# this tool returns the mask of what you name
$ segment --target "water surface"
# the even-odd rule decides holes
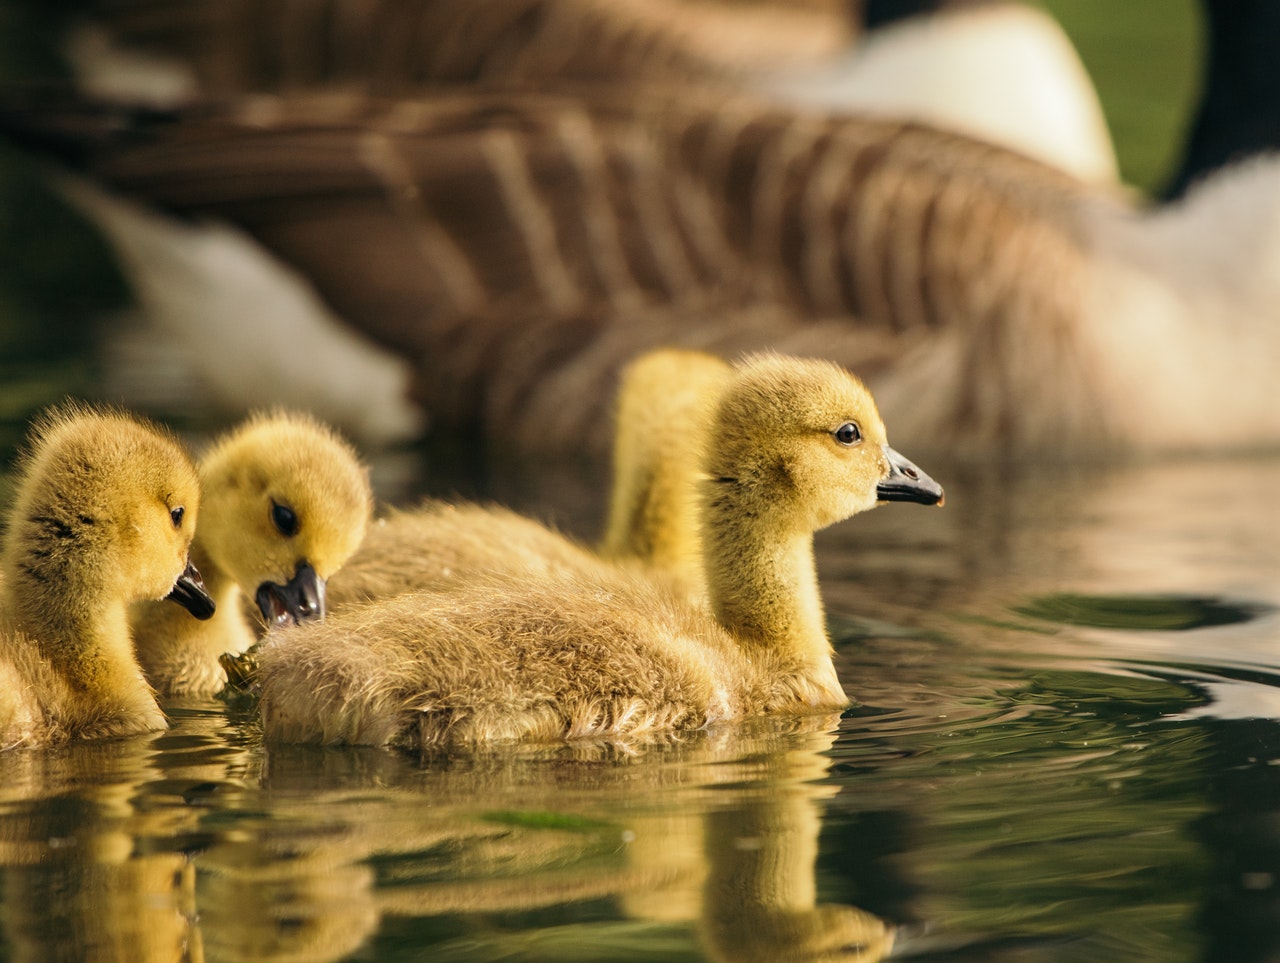
[[[380,750],[263,748],[251,716],[216,701],[171,705],[172,731],[130,740],[0,756],[0,958],[18,960],[637,960],[1246,961],[1275,959],[1280,861],[1280,551],[1274,494],[1280,487],[1280,458],[1252,458],[1096,468],[1076,473],[936,470],[949,486],[945,510],[890,505],[820,535],[819,559],[842,679],[858,703],[843,715],[741,724],[649,746],[594,744],[419,756]],[[474,489],[532,509],[588,536],[596,523],[603,478],[588,472],[513,468]]]

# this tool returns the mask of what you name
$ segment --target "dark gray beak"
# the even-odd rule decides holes
[[[909,460],[886,445],[884,451],[890,466],[890,474],[877,485],[878,500],[882,502],[900,501],[942,506],[945,498],[943,488]]]
[[[271,582],[262,582],[255,594],[255,601],[269,627],[282,627],[308,621],[323,620],[325,613],[325,582],[306,561],[298,563],[294,577],[284,585]]]
[[[200,620],[207,620],[214,615],[216,608],[215,603],[206,590],[201,575],[192,562],[188,561],[185,569],[166,598],[183,606],[191,615]]]

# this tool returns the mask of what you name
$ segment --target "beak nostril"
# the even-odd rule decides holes
[[[905,475],[910,478],[914,480],[918,480],[919,476],[918,472],[914,468],[908,467],[903,469]]]

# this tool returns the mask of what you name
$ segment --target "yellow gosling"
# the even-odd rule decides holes
[[[693,350],[666,349],[647,352],[623,370],[618,399],[613,454],[614,479],[608,519],[599,554],[608,558],[639,560],[669,574],[685,587],[691,598],[705,599],[706,591],[698,517],[697,492],[700,453],[716,399],[729,381],[732,367],[720,357]]]
[[[326,611],[325,582],[353,554],[364,535],[373,504],[367,473],[352,448],[329,427],[303,414],[277,412],[255,415],[214,443],[199,463],[205,513],[191,551],[219,608],[216,616],[203,624],[176,617],[172,608],[150,604],[135,607],[134,624],[138,657],[154,687],[168,695],[213,695],[227,680],[218,658],[224,653],[241,654],[257,639],[246,613],[246,597],[254,602],[269,625],[287,625],[323,617]]]
[[[625,563],[638,561],[668,574],[694,598],[705,598],[695,505],[698,443],[716,395],[728,378],[730,366],[720,358],[697,351],[663,349],[644,354],[624,371],[619,391],[611,507],[599,555]],[[576,571],[590,576],[600,561],[586,546],[534,520],[502,508],[432,500],[408,512],[394,510],[372,525],[362,546],[327,586],[331,610],[416,591],[447,589],[498,573],[523,574],[529,577]]]
[[[660,580],[602,561],[590,572],[497,575],[443,592],[422,592],[354,608],[322,622],[268,635],[262,647],[259,679],[264,736],[271,741],[437,746],[519,740],[629,737],[666,729],[694,729],[759,712],[808,712],[843,707],[848,701],[832,665],[812,551],[813,532],[890,499],[940,504],[942,488],[890,448],[874,400],[859,380],[832,363],[763,356],[739,364],[721,396],[706,436],[701,503],[706,575],[714,617]]]
[[[194,466],[178,443],[152,426],[119,412],[70,406],[48,412],[35,423],[17,476],[17,492],[4,537],[0,589],[0,747],[35,746],[161,730],[168,725],[134,655],[127,608],[134,600],[172,598],[189,611],[169,607],[184,619],[212,616],[214,607],[188,557],[199,508],[199,486]]]

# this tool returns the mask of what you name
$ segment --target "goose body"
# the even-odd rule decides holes
[[[648,566],[663,573],[695,598],[706,597],[694,502],[701,438],[716,395],[728,379],[729,364],[712,354],[685,350],[653,350],[630,364],[622,373],[615,414],[614,475],[609,514],[598,556],[585,545],[541,523],[498,506],[430,501],[412,510],[394,510],[373,523],[356,553],[327,584],[328,603],[335,610],[412,591],[449,589],[498,572],[522,574],[534,578],[555,573],[579,572],[586,578],[599,568],[599,557]]]
[[[588,569],[599,562],[589,548],[533,519],[498,506],[432,500],[409,510],[393,510],[372,523],[360,548],[326,586],[327,603],[332,611],[421,590],[448,590],[497,572],[519,572],[534,578],[559,571]]]
[[[1115,185],[1119,179],[1118,165],[1102,108],[1084,65],[1063,28],[1045,10],[1020,2],[971,2],[933,4],[937,9],[921,14],[919,5],[890,2],[877,5],[891,20],[868,32],[860,43],[835,56],[761,73],[750,80],[752,86],[770,99],[809,107],[922,122],[1016,150],[1094,184]]]
[[[860,382],[835,365],[769,356],[741,362],[721,396],[707,434],[700,501],[711,612],[690,603],[680,591],[641,572],[600,562],[591,573],[501,574],[444,592],[421,592],[350,609],[325,621],[268,635],[262,647],[259,680],[265,737],[277,741],[406,745],[476,744],[490,741],[622,737],[664,730],[697,728],[758,712],[806,712],[843,706],[848,701],[833,668],[812,556],[812,532],[889,499],[940,503],[942,489],[889,448],[873,399]]]
[[[160,84],[177,114],[124,120],[128,135],[116,142],[93,116],[69,146],[95,180],[142,205],[77,192],[77,202],[111,239],[148,310],[166,330],[186,332],[193,375],[223,400],[250,406],[269,399],[307,405],[375,444],[421,431],[425,414],[438,427],[515,432],[529,450],[608,445],[581,398],[602,401],[626,358],[672,340],[729,354],[765,348],[825,355],[863,373],[896,419],[895,383],[963,364],[966,351],[992,358],[978,379],[1000,386],[1023,360],[980,347],[1006,335],[984,331],[1012,312],[1018,325],[1039,326],[1040,273],[1021,264],[1013,282],[947,259],[984,232],[925,230],[931,211],[973,205],[973,152],[936,138],[923,151],[934,163],[923,184],[902,169],[898,118],[944,120],[916,110],[980,74],[962,67],[963,83],[950,76],[950,35],[977,33],[1018,49],[1049,24],[1042,14],[999,3],[889,27],[845,58],[852,34],[848,6],[571,0],[471,3],[442,0],[406,10],[390,2],[344,11],[342,38],[309,6],[201,4],[158,22],[148,4],[116,3],[107,19],[124,45],[167,50],[182,70]],[[1017,64],[1065,64],[1069,69],[1023,109],[1000,108],[998,118],[1075,115],[1069,146],[1096,142],[1096,97],[1084,84],[1081,103],[1058,109],[1081,78],[1059,30],[1045,55],[1013,56],[1011,71],[983,85],[977,104],[1010,92],[1024,104],[1037,76]],[[1022,411],[1076,413],[1110,376],[1103,371],[1077,394],[1028,402],[996,387],[992,421],[1013,426]],[[1041,433],[1001,427],[1001,438],[968,438],[965,450],[1025,451]],[[147,92],[90,84],[111,107],[128,102],[155,106]],[[903,72],[919,83],[916,107],[898,100]],[[78,126],[39,109],[36,119],[64,135]],[[1031,335],[1031,349],[1053,357],[1056,335]],[[1016,232],[1002,225],[990,243],[1020,250]],[[972,286],[977,304],[952,306],[949,290]],[[1071,432],[1076,453],[1107,432]],[[922,442],[951,437],[950,424],[930,424]],[[739,210],[763,225],[745,244]],[[1108,170],[1110,150],[1094,165],[1067,158],[1073,169]],[[1012,205],[1017,216],[1041,217],[1024,196]],[[247,357],[263,363],[267,375],[243,377]],[[852,109],[880,112],[884,124],[870,127]],[[1002,191],[999,160],[992,180],[976,192]],[[1074,231],[1070,211],[1048,230]],[[950,394],[944,417],[970,402]],[[945,344],[929,358],[926,339]]]
[[[133,614],[138,657],[153,685],[167,695],[206,695],[216,693],[226,681],[219,656],[244,652],[257,638],[245,615],[246,601],[254,603],[267,623],[283,625],[324,617],[326,580],[350,557],[363,538],[373,502],[366,472],[351,447],[328,427],[305,415],[279,411],[256,415],[214,442],[199,464],[204,504],[201,527],[191,550],[219,607],[216,615],[202,624],[175,618],[171,607],[148,604],[136,607]]]
[[[120,413],[68,407],[47,414],[35,424],[17,482],[17,492],[4,537],[0,607],[0,747],[51,745],[71,740],[127,735],[166,728],[167,723],[135,657],[128,622],[128,606],[135,600],[173,598],[188,610],[180,615],[207,618],[214,610],[188,554],[199,510],[199,487],[195,469],[180,445],[151,426]]]
[[[1022,156],[963,136],[893,120],[781,110],[755,99],[705,98],[695,91],[571,97],[536,94],[461,94],[398,102],[334,98],[286,98],[156,131],[156,140],[104,148],[89,164],[100,178],[183,213],[227,216],[311,279],[345,319],[417,366],[416,394],[439,430],[482,431],[540,451],[606,447],[609,432],[594,412],[628,359],[657,344],[696,346],[726,353],[765,349],[827,357],[863,374],[890,420],[925,449],[972,457],[1077,458],[1280,445],[1280,410],[1272,402],[1270,374],[1280,362],[1280,202],[1280,160],[1265,158],[1220,171],[1176,203],[1148,209]],[[335,189],[356,200],[338,209],[324,201]],[[334,237],[360,237],[350,249],[329,244]],[[181,156],[181,175],[164,173]]]

